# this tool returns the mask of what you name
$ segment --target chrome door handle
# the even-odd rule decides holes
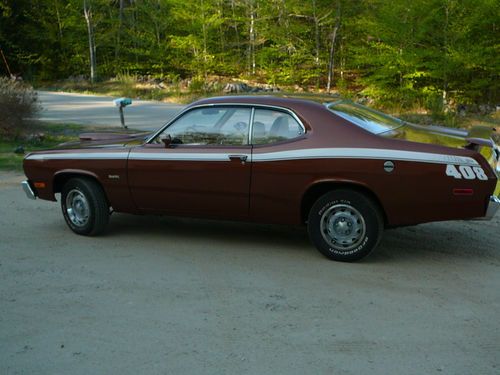
[[[243,163],[247,161],[248,157],[247,155],[230,155],[228,156],[231,161],[241,161]]]

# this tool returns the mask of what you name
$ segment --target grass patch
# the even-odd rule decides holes
[[[22,162],[24,155],[15,154],[10,151],[4,151],[2,147],[6,146],[2,143],[0,143],[0,170],[7,171],[22,171]]]

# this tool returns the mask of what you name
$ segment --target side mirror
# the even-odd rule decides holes
[[[161,137],[161,140],[164,144],[166,149],[170,147],[172,143],[172,139],[170,135],[168,134],[166,135]]]

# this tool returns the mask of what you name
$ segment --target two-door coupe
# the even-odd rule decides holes
[[[24,159],[24,169],[27,179],[22,185],[29,197],[56,201],[55,194],[61,193],[62,212],[69,227],[77,234],[96,235],[105,230],[111,212],[176,215],[296,225],[306,224],[311,240],[321,253],[333,260],[352,261],[364,257],[378,245],[384,228],[411,225],[425,222],[460,219],[491,218],[500,206],[500,199],[495,195],[499,150],[489,135],[476,136],[470,132],[433,127],[418,127],[349,101],[320,104],[312,101],[268,96],[232,96],[200,100],[190,105],[161,129],[151,134],[82,134],[79,142],[63,145],[57,149],[30,153]]]

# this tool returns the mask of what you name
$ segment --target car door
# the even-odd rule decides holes
[[[199,107],[189,110],[176,119],[147,144],[131,150],[128,163],[128,180],[134,202],[140,210],[197,216],[230,217],[246,217],[248,213],[251,164],[251,147],[249,143],[249,127],[252,111],[252,107],[222,105]],[[173,141],[166,147],[162,140],[166,136]]]
[[[309,168],[309,162],[300,160],[305,140],[305,127],[294,113],[288,110],[275,108],[256,107],[254,111],[251,142],[253,146],[252,153],[252,176],[250,196],[250,207],[249,214],[252,220],[265,222],[286,223],[295,224],[300,216],[300,203],[304,189],[311,177],[311,172]]]

